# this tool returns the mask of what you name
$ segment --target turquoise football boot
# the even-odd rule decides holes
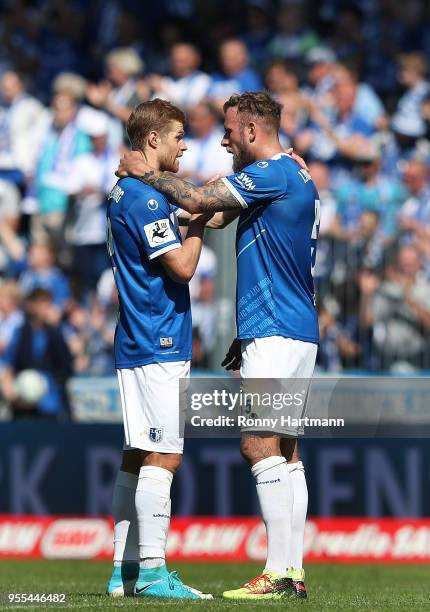
[[[113,568],[113,572],[107,585],[106,593],[112,597],[117,597],[132,596],[134,593],[134,586],[139,575],[139,563],[125,563],[120,566]]]
[[[165,565],[161,566],[162,567],[147,569],[140,568],[139,576],[134,588],[134,593],[136,597],[170,598],[182,599],[213,599],[212,595],[206,594],[184,584],[180,579],[175,571],[169,573]]]

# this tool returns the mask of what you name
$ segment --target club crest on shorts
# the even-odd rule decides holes
[[[159,442],[162,440],[163,434],[163,430],[164,429],[160,428],[151,427],[149,430],[149,437],[152,442]]]

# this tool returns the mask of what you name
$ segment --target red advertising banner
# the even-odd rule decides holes
[[[430,520],[408,519],[321,518],[308,520],[305,535],[305,561],[320,562],[339,562],[430,563]],[[91,559],[112,559],[113,524],[110,518],[46,517],[0,515],[0,558]],[[264,561],[266,552],[265,527],[259,519],[247,517],[222,518],[196,517],[192,518],[176,518],[172,520],[169,536],[167,553],[169,560],[200,561]]]

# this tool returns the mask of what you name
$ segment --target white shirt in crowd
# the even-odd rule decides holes
[[[50,114],[39,101],[29,95],[23,95],[16,98],[10,106],[0,108],[0,169],[19,169],[26,175],[33,174],[42,141],[50,122]]]
[[[198,184],[203,184],[216,175],[226,176],[232,173],[232,156],[220,145],[223,135],[223,131],[217,127],[209,136],[203,139],[195,138],[187,138],[185,141],[188,149],[180,161],[180,173],[184,175],[188,175],[190,180]]]
[[[104,205],[106,196],[118,180],[115,174],[119,161],[118,155],[109,150],[101,156],[97,156],[93,153],[82,154],[73,160],[66,186],[68,194],[76,196],[75,203],[75,221],[71,231],[70,240],[72,244],[79,245],[100,244],[105,242],[106,220],[106,211]]]
[[[166,76],[163,80],[163,91],[155,93],[153,97],[158,98],[166,99],[174,104],[184,108],[188,108],[194,106],[206,97],[208,91],[211,83],[209,75],[200,71],[195,71],[189,75],[178,79],[174,79]]]

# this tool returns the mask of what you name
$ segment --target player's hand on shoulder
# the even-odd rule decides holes
[[[306,163],[302,157],[295,153],[292,147],[291,147],[286,150],[287,154],[295,161],[299,164],[302,169],[304,169],[309,172],[309,169]]]
[[[239,370],[241,365],[241,340],[235,339],[228,350],[226,356],[221,364],[227,370]]]
[[[116,174],[119,178],[123,178],[129,176],[139,177],[152,170],[153,170],[147,162],[141,151],[126,151],[121,158]]]

